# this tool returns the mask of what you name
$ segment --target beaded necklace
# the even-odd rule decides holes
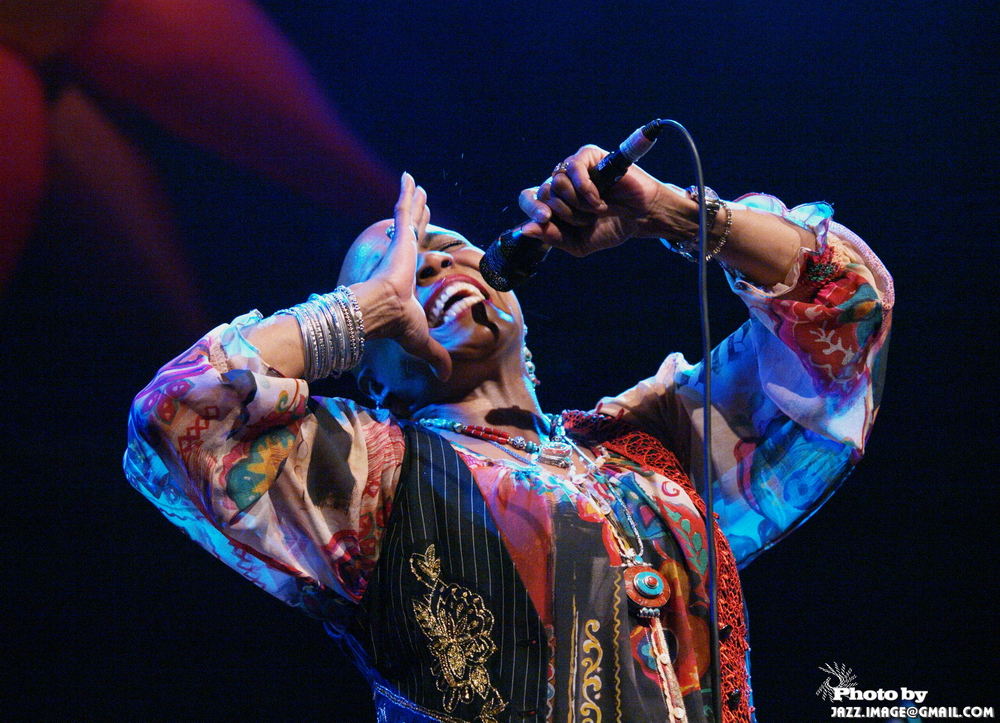
[[[513,436],[502,430],[479,425],[471,425],[440,418],[426,418],[419,420],[420,424],[426,427],[441,429],[483,440],[496,445],[507,445],[519,451],[524,451],[533,456],[537,455],[538,461],[567,470],[572,465],[571,458],[573,448],[566,438],[562,426],[561,415],[545,415],[549,426],[549,440],[539,445],[519,435]],[[513,456],[524,461],[518,454]]]
[[[479,425],[472,425],[440,418],[426,418],[418,421],[425,427],[441,429],[487,441],[530,467],[535,467],[533,460],[510,451],[505,446],[527,453],[541,462],[565,469],[572,467],[572,453],[576,453],[586,466],[586,472],[570,475],[570,482],[593,503],[608,522],[624,562],[626,593],[635,606],[637,615],[644,618],[658,617],[660,610],[670,597],[661,574],[643,560],[644,543],[634,518],[612,479],[601,469],[608,456],[602,453],[594,463],[566,436],[561,415],[546,415],[550,438],[540,445],[519,436],[513,436],[502,430]],[[606,489],[624,515],[636,544],[631,544],[628,533],[615,511],[598,488],[599,485]]]
[[[602,453],[594,463],[588,461],[586,474],[572,476],[571,480],[595,502],[609,524],[624,564],[624,577],[627,596],[633,605],[638,616],[647,619],[658,618],[662,607],[666,604],[670,593],[663,578],[655,568],[647,564],[643,558],[645,550],[643,539],[636,522],[613,478],[609,477],[602,469],[608,458],[602,447]],[[613,499],[627,521],[636,545],[632,545],[618,515],[599,492],[598,485],[604,488]]]

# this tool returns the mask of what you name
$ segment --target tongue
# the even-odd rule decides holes
[[[473,295],[470,292],[464,291],[457,292],[448,299],[441,310],[441,317],[443,318],[451,307],[456,303]]]

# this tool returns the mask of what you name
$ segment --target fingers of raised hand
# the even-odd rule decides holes
[[[539,187],[536,199],[550,209],[550,220],[554,219],[576,226],[585,225],[593,221],[593,209],[586,203],[581,205],[572,182],[566,173],[557,173],[555,177],[548,179]]]
[[[539,187],[524,189],[520,194],[518,201],[520,209],[531,219],[539,223],[546,223],[551,217],[551,211],[547,205],[539,198]]]
[[[426,205],[426,191],[415,184],[414,180],[408,173],[404,173],[401,180],[400,194],[394,209],[393,223],[385,230],[390,240],[388,249],[379,266],[379,271],[384,277],[394,279],[393,283],[402,293],[414,283],[414,272],[417,253],[416,245],[417,240],[426,227],[429,217],[429,211]]]
[[[419,220],[414,224],[416,229],[416,238],[419,239],[424,234],[429,223],[430,222],[431,214],[429,207],[425,202]],[[423,187],[419,187],[421,191],[423,191]],[[425,194],[424,192],[426,202],[426,191]]]
[[[568,204],[578,209],[590,212],[603,210],[607,207],[602,200],[596,186],[590,178],[590,166],[597,164],[594,160],[597,147],[585,147],[556,167],[563,168],[562,172],[553,176],[554,193]]]
[[[397,225],[405,226],[409,224],[413,204],[416,191],[416,185],[412,176],[408,173],[404,172],[401,177],[400,184],[400,192],[394,210],[394,219]]]
[[[451,376],[452,363],[450,355],[443,345],[432,337],[424,321],[424,311],[415,298],[410,300],[410,305],[413,317],[419,321],[408,332],[396,338],[396,342],[407,352],[427,362],[432,368],[435,374],[440,380],[445,381]]]
[[[423,233],[430,219],[430,211],[426,204],[427,198],[426,192],[421,186],[417,186],[412,176],[404,172],[402,176],[400,194],[394,209],[394,222],[387,232],[390,237],[394,240],[410,239],[415,240]]]
[[[414,238],[418,240],[429,222],[430,214],[429,208],[427,205],[427,194],[425,189],[421,186],[417,185],[414,192],[413,201],[411,207],[410,222],[410,226],[414,234]]]

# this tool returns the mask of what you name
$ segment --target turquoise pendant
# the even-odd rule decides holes
[[[662,576],[653,568],[647,565],[635,565],[625,569],[624,573],[626,593],[631,601],[638,609],[638,616],[649,618],[657,617],[662,607],[669,600],[670,592]]]

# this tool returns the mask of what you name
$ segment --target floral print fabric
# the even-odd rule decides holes
[[[133,404],[125,466],[129,481],[200,545],[261,588],[292,605],[303,605],[302,587],[317,583],[354,602],[362,598],[390,512],[404,453],[401,429],[387,412],[369,410],[343,399],[310,398],[307,382],[277,376],[240,331],[261,318],[255,311],[215,330],[161,370]],[[716,478],[716,511],[738,561],[744,564],[785,535],[820,506],[860,458],[877,410],[893,295],[891,279],[873,253],[850,231],[832,222],[829,205],[817,204],[789,209],[767,196],[748,196],[738,202],[763,213],[776,213],[817,233],[817,251],[803,250],[785,282],[765,290],[730,274],[731,286],[750,309],[750,320],[712,351],[714,413],[711,456]],[[543,621],[551,602],[544,567],[554,541],[546,533],[546,510],[553,500],[572,499],[582,518],[596,513],[554,480],[466,456]],[[599,404],[600,413],[616,415],[653,435],[675,452],[700,487],[703,367],[669,355],[654,376]],[[626,499],[652,546],[667,536],[684,539],[683,523],[693,506],[685,496],[656,503],[657,489],[670,487],[667,480],[624,474]],[[648,669],[648,642],[634,635],[635,660]],[[681,664],[684,689],[697,685],[697,677]],[[682,608],[672,629],[685,637]],[[540,523],[525,526],[523,514],[507,514],[515,507]],[[670,576],[682,588],[685,574]],[[664,561],[679,557],[663,549]]]

